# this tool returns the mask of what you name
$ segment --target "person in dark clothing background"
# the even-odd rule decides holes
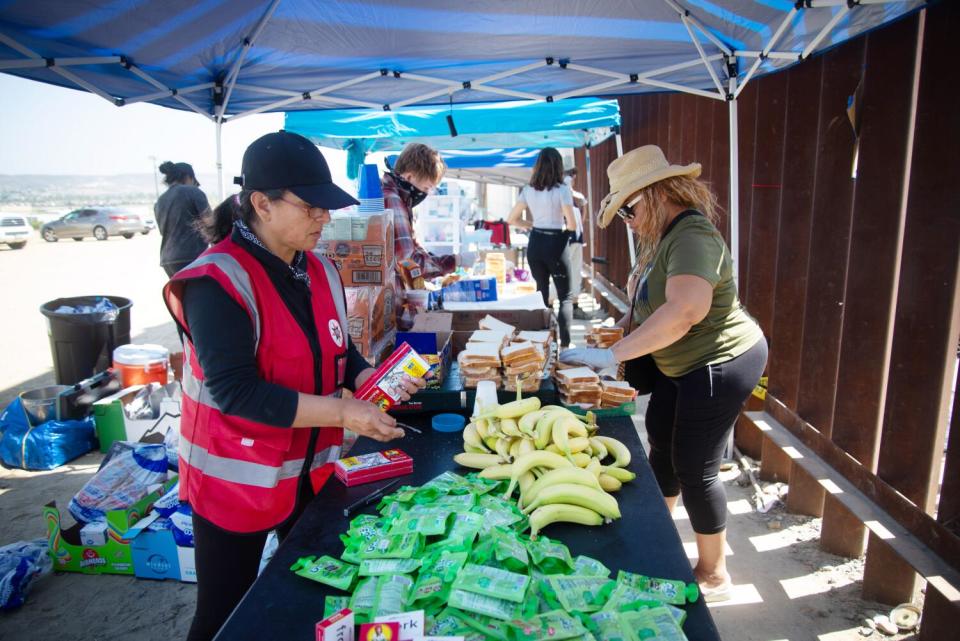
[[[201,191],[192,166],[187,163],[175,163],[167,161],[159,165],[159,170],[164,176],[164,182],[169,188],[160,196],[153,209],[161,237],[161,264],[167,275],[171,276],[191,262],[208,247],[197,228],[197,224],[202,215],[210,208],[205,194]]]

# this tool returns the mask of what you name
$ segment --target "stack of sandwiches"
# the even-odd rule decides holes
[[[602,392],[600,408],[615,408],[634,400],[637,394],[636,390],[630,386],[630,384],[624,381],[614,381],[602,380],[601,385]]]
[[[541,331],[520,331],[515,340],[529,342],[541,345],[546,351],[551,342],[551,332],[547,330]]]
[[[562,402],[566,405],[578,405],[586,409],[600,406],[603,393],[599,376],[588,367],[573,367],[575,368],[559,369],[555,372],[555,378]]]
[[[472,342],[459,354],[457,358],[464,387],[475,388],[481,380],[489,380],[499,384],[501,379],[500,372],[501,361],[500,354],[501,344],[496,342]]]
[[[546,363],[547,353],[541,344],[528,342],[516,342],[506,346],[501,351],[501,356],[504,367],[504,388],[509,391],[517,391],[518,383],[522,392],[534,392],[539,391]]]
[[[616,342],[623,338],[624,333],[622,327],[593,327],[585,335],[587,345],[591,347],[604,348],[612,347]]]

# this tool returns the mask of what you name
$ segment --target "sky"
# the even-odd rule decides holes
[[[105,175],[129,173],[152,173],[154,155],[158,164],[166,160],[191,163],[198,174],[216,174],[215,126],[211,121],[191,111],[182,111],[141,103],[118,108],[99,97],[81,90],[66,89],[0,73],[0,174],[48,174]],[[222,127],[224,182],[229,193],[233,176],[239,175],[243,152],[250,143],[262,135],[282,128],[283,113],[253,115]],[[330,165],[335,182],[345,183],[344,153],[324,148],[323,152]]]

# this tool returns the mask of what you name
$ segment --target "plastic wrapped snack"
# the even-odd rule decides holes
[[[420,568],[422,563],[420,559],[363,559],[360,564],[358,573],[360,577],[400,574],[408,574],[416,571]]]
[[[648,595],[652,598],[663,602],[678,605],[682,605],[687,602],[694,603],[699,596],[699,589],[696,583],[688,584],[682,581],[650,577],[621,570],[617,576],[617,582],[634,588]]]
[[[560,610],[554,610],[523,621],[514,621],[514,638],[518,641],[561,641],[565,639],[581,638],[590,633],[577,617]]]
[[[107,462],[83,487],[70,502],[69,510],[77,521],[87,523],[105,520],[105,512],[112,510],[128,508],[148,494],[148,488],[155,484],[164,482],[167,477],[167,463],[165,447],[161,444],[138,444],[133,448],[122,451]]]
[[[531,578],[525,575],[491,567],[474,564],[467,564],[459,574],[453,585],[454,590],[462,590],[476,594],[480,594],[518,603],[523,601]]]
[[[289,568],[300,576],[346,591],[350,589],[357,575],[357,566],[342,562],[330,556],[325,555],[318,558],[312,556],[300,558]]]

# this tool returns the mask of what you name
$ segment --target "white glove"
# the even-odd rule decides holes
[[[559,357],[560,362],[587,366],[596,371],[618,367],[618,362],[610,348],[576,348],[562,352]]]
[[[459,265],[465,268],[473,267],[477,259],[477,252],[465,251],[459,254]]]

